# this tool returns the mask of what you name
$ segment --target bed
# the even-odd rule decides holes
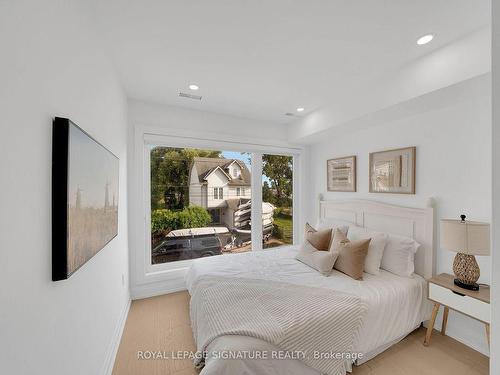
[[[370,201],[351,200],[347,201],[320,201],[320,219],[334,219],[371,230],[410,237],[422,244],[415,256],[415,273],[413,277],[401,277],[383,270],[376,276],[364,273],[362,281],[355,280],[335,270],[327,278],[294,258],[298,246],[286,246],[273,250],[200,259],[193,263],[186,276],[186,282],[189,293],[193,292],[200,280],[209,277],[233,280],[264,280],[270,283],[285,283],[292,285],[319,288],[337,293],[346,293],[359,297],[367,307],[360,329],[353,342],[353,352],[363,353],[363,357],[347,361],[346,370],[350,371],[350,364],[358,365],[369,360],[399,341],[428,319],[429,311],[425,279],[433,275],[434,268],[433,221],[433,210],[430,204],[427,208],[409,208]],[[207,357],[201,375],[220,374],[313,374],[317,375],[321,372],[307,365],[299,358],[278,358],[257,359],[251,358],[224,359]],[[245,335],[232,334],[216,337],[211,341],[206,351],[222,353],[229,350],[247,352],[257,351],[278,352],[280,348],[262,339]],[[196,338],[198,332],[194,332]]]

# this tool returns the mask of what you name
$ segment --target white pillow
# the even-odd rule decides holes
[[[318,250],[313,246],[306,240],[301,246],[295,258],[303,263],[325,275],[329,275],[331,272],[339,254],[338,252],[330,251],[322,251]]]
[[[387,244],[382,259],[381,268],[397,275],[405,277],[412,277],[414,270],[414,256],[420,246],[421,245],[412,238],[390,234],[388,235]]]
[[[341,231],[346,235],[347,235],[349,228],[349,223],[344,221],[339,220],[335,219],[323,218],[322,219],[318,219],[316,227],[317,230],[332,229],[333,233],[337,227],[340,231]]]
[[[374,275],[379,275],[381,263],[387,241],[388,235],[384,233],[380,232],[368,231],[363,228],[355,226],[350,226],[347,236],[349,240],[354,241],[371,238],[367,254],[364,265],[364,271]]]

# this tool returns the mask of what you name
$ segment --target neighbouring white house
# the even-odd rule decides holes
[[[189,200],[190,204],[196,205],[206,208],[212,216],[213,224],[224,224],[233,228],[234,220],[234,212],[242,200],[249,200],[251,197],[251,174],[244,162],[235,159],[195,157],[190,167],[189,190]]]

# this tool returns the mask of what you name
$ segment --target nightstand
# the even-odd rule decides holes
[[[430,344],[432,332],[440,306],[444,306],[441,334],[445,336],[449,309],[457,311],[484,323],[489,346],[490,338],[490,318],[491,314],[490,307],[490,288],[485,286],[480,286],[479,291],[473,291],[464,289],[459,287],[454,284],[454,276],[449,274],[441,274],[428,279],[428,299],[434,302],[434,306],[430,320],[428,324],[424,345],[427,346]]]

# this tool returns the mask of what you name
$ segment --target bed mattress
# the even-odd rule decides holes
[[[421,322],[427,319],[429,311],[425,280],[418,275],[408,278],[398,276],[383,270],[376,276],[365,273],[362,280],[355,280],[344,274],[334,270],[330,276],[324,276],[294,258],[298,250],[296,246],[286,246],[276,249],[247,253],[226,255],[195,260],[186,275],[187,290],[192,290],[198,279],[205,275],[240,278],[260,279],[285,282],[293,284],[325,288],[353,294],[361,297],[368,307],[358,339],[354,343],[354,352],[363,353],[362,362],[398,341],[419,326]],[[317,371],[307,366],[297,359],[277,359],[257,360],[252,358],[232,360],[208,359],[202,374],[277,374],[318,374]],[[243,336],[223,336],[214,340],[207,350],[217,352],[241,350],[246,351],[279,351],[279,348],[259,339]]]

